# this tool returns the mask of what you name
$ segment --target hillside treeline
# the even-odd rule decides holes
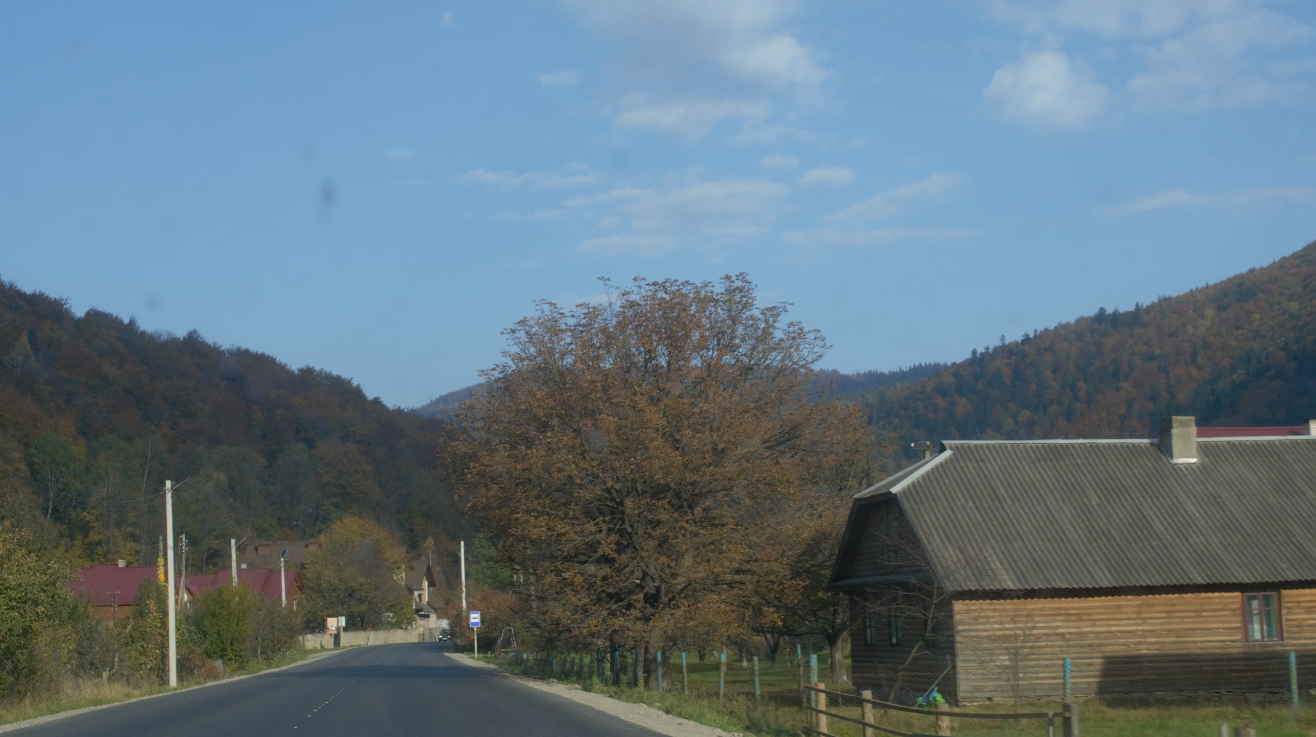
[[[163,501],[157,495],[165,479],[180,483],[175,510],[177,531],[189,537],[188,569],[194,571],[227,565],[229,537],[311,538],[345,515],[360,515],[380,522],[416,549],[428,538],[453,537],[450,487],[437,467],[450,430],[440,422],[386,406],[346,378],[309,367],[294,370],[267,355],[211,344],[194,331],[183,337],[145,331],[135,323],[95,309],[77,317],[64,300],[22,291],[11,283],[0,285],[0,519],[9,519],[60,546],[79,564],[121,558],[137,563],[154,563],[163,526]]]
[[[989,346],[930,378],[848,395],[862,406],[872,427],[897,432],[907,452],[909,442],[931,439],[992,439],[1149,437],[1162,415],[1187,414],[1198,416],[1199,425],[1296,425],[1316,416],[1316,255],[1315,243],[1268,266],[1254,269],[1221,282],[1125,311],[1103,309],[1088,317]]]

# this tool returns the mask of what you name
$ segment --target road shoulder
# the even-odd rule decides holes
[[[112,703],[64,711],[10,724],[0,725],[0,733],[12,731],[94,711],[121,706],[127,704],[194,691],[198,689],[233,682],[260,675],[271,673],[301,666],[347,650],[343,648],[314,654],[298,662],[276,668],[267,669],[255,673],[215,680],[188,686],[171,691],[132,698]]]
[[[670,715],[647,705],[619,701],[603,694],[588,692],[558,683],[531,678],[507,672],[493,665],[477,661],[464,654],[448,652],[448,656],[458,662],[468,666],[489,669],[502,676],[536,689],[569,699],[637,725],[670,737],[738,737],[738,733],[729,733],[722,730]]]

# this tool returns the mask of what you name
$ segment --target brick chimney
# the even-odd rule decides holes
[[[1163,418],[1162,426],[1158,444],[1161,451],[1172,464],[1189,464],[1198,462],[1197,445],[1197,431],[1194,416],[1173,416]]]

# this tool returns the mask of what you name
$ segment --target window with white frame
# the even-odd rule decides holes
[[[1279,592],[1243,593],[1244,638],[1248,642],[1279,641],[1283,639]]]

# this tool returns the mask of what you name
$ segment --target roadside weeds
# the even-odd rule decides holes
[[[227,674],[218,678],[185,682],[173,689],[163,686],[132,687],[122,682],[105,683],[99,680],[83,680],[66,687],[61,693],[36,699],[27,699],[0,708],[0,733],[6,732],[82,713],[149,698],[153,698],[242,679],[262,673],[277,671],[334,654],[350,648],[340,648],[332,650],[294,650],[264,664],[252,664],[235,674]]]

